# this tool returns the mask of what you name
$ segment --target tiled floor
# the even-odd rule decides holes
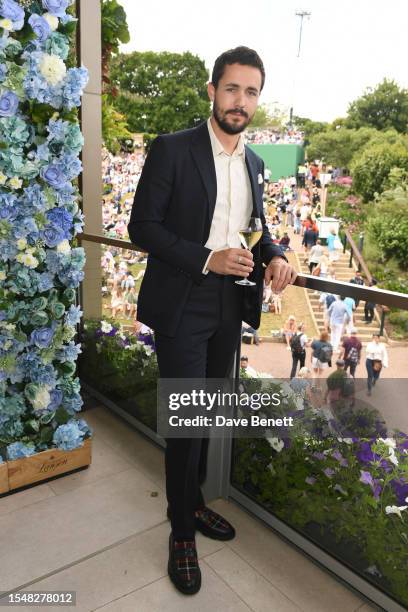
[[[237,538],[227,543],[212,541],[198,534],[197,542],[203,579],[202,590],[195,597],[186,597],[176,591],[166,575],[169,524],[165,517],[166,504],[163,474],[163,453],[105,408],[99,407],[86,412],[84,416],[94,429],[93,462],[89,469],[0,499],[0,591],[17,590],[39,591],[50,590],[76,590],[77,599],[76,611],[102,610],[112,612],[180,612],[193,609],[197,612],[238,612],[251,610],[257,612],[369,612],[372,608],[281,539],[269,529],[232,503],[217,499],[210,506],[229,518],[237,528]],[[27,611],[30,607],[12,608]]]

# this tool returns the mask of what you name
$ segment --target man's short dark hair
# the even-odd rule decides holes
[[[246,356],[241,356],[240,359],[240,361],[248,361],[248,357]]]
[[[261,73],[262,78],[261,89],[262,91],[265,81],[265,71],[263,63],[256,51],[245,46],[240,46],[226,51],[219,56],[216,60],[213,68],[211,81],[215,88],[217,88],[219,81],[223,76],[226,65],[238,64],[246,66],[251,66],[257,68]]]

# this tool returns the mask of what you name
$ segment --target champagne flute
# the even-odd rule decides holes
[[[239,237],[242,245],[244,249],[248,250],[252,250],[255,245],[257,244],[261,237],[263,231],[261,219],[257,217],[251,217],[247,226],[239,231]],[[253,282],[246,278],[235,282],[236,284],[246,286],[253,286],[257,284]]]

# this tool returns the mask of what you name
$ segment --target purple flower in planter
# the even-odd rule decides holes
[[[378,500],[380,496],[382,490],[382,486],[379,480],[378,479],[374,479],[374,485],[372,488],[374,497]]]
[[[323,472],[328,478],[332,478],[332,477],[335,473],[335,471],[334,470],[330,468],[326,468]]]
[[[404,505],[405,501],[408,496],[408,483],[403,480],[398,480],[394,479],[391,481],[391,485],[393,489],[398,501],[398,505]]]
[[[348,467],[348,462],[337,449],[332,453],[332,457],[336,459],[340,464],[343,467]]]
[[[315,451],[312,456],[320,460],[324,460],[326,457],[324,453]]]
[[[310,476],[305,478],[305,482],[310,485],[314,485],[315,484],[317,479],[314,477]]]
[[[361,475],[359,480],[364,484],[369,484],[367,485],[373,486],[374,485],[374,481],[372,476],[370,472],[361,470]]]

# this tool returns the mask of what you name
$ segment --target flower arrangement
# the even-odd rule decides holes
[[[156,410],[156,385],[159,374],[153,336],[133,333],[126,331],[113,319],[102,320],[90,319],[85,321],[82,342],[83,351],[79,360],[79,364],[82,380],[114,402],[123,409],[129,412],[155,431],[157,425]]]
[[[84,143],[77,117],[77,109],[87,78],[87,69],[70,66],[70,38],[75,31],[76,19],[72,13],[73,0],[0,0],[0,447],[5,458],[11,460],[54,447],[69,450],[81,445],[92,433],[84,421],[74,419],[82,405],[79,379],[75,377],[76,360],[81,350],[74,340],[82,312],[76,304],[76,290],[82,280],[85,257],[83,249],[75,247],[72,242],[83,227],[83,217],[77,203],[79,195],[76,180],[82,169],[78,156]]]

